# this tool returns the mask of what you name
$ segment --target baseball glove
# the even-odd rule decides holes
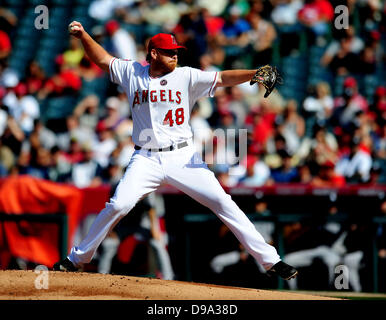
[[[268,65],[266,65],[257,69],[257,70],[250,82],[250,86],[257,82],[263,85],[266,89],[264,96],[266,99],[275,87],[276,84],[282,84],[283,80],[276,68],[276,67]]]

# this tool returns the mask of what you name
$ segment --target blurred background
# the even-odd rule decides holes
[[[146,64],[146,41],[158,32],[174,33],[178,42],[189,49],[179,56],[179,63],[204,70],[253,69],[266,64],[274,64],[283,75],[284,83],[266,99],[262,98],[264,89],[246,84],[217,90],[214,99],[200,99],[192,111],[191,124],[195,140],[220,182],[254,223],[265,239],[276,247],[284,260],[298,268],[301,275],[297,280],[283,281],[268,278],[224,225],[208,210],[173,188],[166,186],[137,205],[133,212],[123,219],[106,239],[85,271],[134,275],[259,288],[275,288],[297,290],[338,290],[336,283],[341,264],[347,267],[347,291],[386,292],[386,254],[386,62],[386,6],[383,0],[355,0],[339,1],[317,0],[142,0],[0,0],[0,269],[30,269],[41,263],[49,267],[84,237],[95,216],[109,199],[123,174],[133,152],[131,116],[126,94],[85,55],[79,40],[69,36],[67,26],[73,19],[81,22],[88,33],[112,55]],[[213,133],[217,129],[234,129],[235,139],[240,129],[248,129],[248,152],[246,157],[235,162],[239,152]],[[337,29],[334,22],[343,20],[334,8],[344,4],[349,15],[347,28]]]

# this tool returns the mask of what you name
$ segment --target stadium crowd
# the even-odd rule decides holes
[[[217,90],[214,99],[201,99],[194,108],[191,119],[193,134],[209,165],[224,186],[261,186],[279,183],[310,183],[317,186],[342,186],[348,183],[384,183],[386,179],[386,85],[383,71],[385,71],[386,5],[379,0],[347,0],[350,26],[339,31],[334,26],[334,10],[339,1],[315,0],[224,0],[218,1],[196,0],[173,1],[169,0],[138,1],[132,0],[110,1],[98,0],[90,2],[88,13],[94,24],[88,32],[114,56],[146,62],[146,39],[158,32],[174,33],[179,42],[188,48],[187,53],[180,56],[180,64],[207,70],[222,70],[228,68],[254,68],[267,63],[280,65],[283,59],[309,53],[309,47],[323,48],[323,53],[318,66],[332,77],[307,83],[303,99],[281,93],[292,74],[284,74],[284,84],[267,99],[262,99],[263,89],[245,84],[231,88]],[[12,36],[18,27],[17,17],[5,8],[0,11],[0,176],[26,174],[54,181],[72,183],[79,187],[95,186],[105,183],[116,184],[122,175],[133,151],[132,122],[127,98],[120,88],[109,82],[108,77],[86,57],[78,39],[68,37],[68,48],[59,54],[54,61],[56,72],[49,76],[36,60],[30,61],[24,74],[18,74],[7,65],[12,53]],[[77,97],[69,115],[60,119],[47,119],[42,107],[50,98]],[[237,163],[238,151],[217,134],[220,128],[232,133],[238,142],[240,129],[247,129],[248,155]],[[85,81],[91,81],[105,80],[104,95],[99,89],[82,95],[82,86]],[[379,75],[370,96],[360,83],[361,78],[369,74]],[[342,80],[341,90],[337,90],[337,78]],[[307,70],[297,69],[297,73],[307,75]]]

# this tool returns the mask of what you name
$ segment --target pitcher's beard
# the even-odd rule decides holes
[[[158,61],[154,61],[155,67],[155,68],[159,70],[164,74],[170,73],[171,72],[175,69],[177,65],[177,61],[172,61],[168,63],[163,63]]]

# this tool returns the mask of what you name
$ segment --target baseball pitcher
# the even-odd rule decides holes
[[[121,86],[126,92],[131,108],[133,123],[132,139],[135,144],[135,151],[114,195],[98,215],[88,234],[79,245],[72,248],[70,253],[66,259],[55,264],[54,271],[76,271],[91,260],[98,247],[109,232],[136,204],[139,200],[155,190],[164,183],[174,186],[214,212],[230,229],[250,254],[262,265],[269,275],[276,274],[284,279],[294,278],[297,274],[297,270],[282,261],[274,247],[266,243],[261,235],[243,212],[225,191],[196,151],[192,141],[192,133],[189,120],[192,107],[199,98],[206,96],[213,97],[216,88],[237,85],[248,81],[252,84],[258,82],[265,86],[267,97],[280,79],[275,67],[265,66],[257,70],[232,70],[217,72],[206,72],[188,67],[177,67],[179,50],[186,49],[177,43],[175,37],[169,34],[158,34],[151,38],[148,46],[147,57],[148,65],[144,66],[133,60],[119,59],[110,55],[92,39],[79,22],[73,21],[69,26],[70,34],[80,39],[87,54],[93,62],[109,74],[111,81]]]

